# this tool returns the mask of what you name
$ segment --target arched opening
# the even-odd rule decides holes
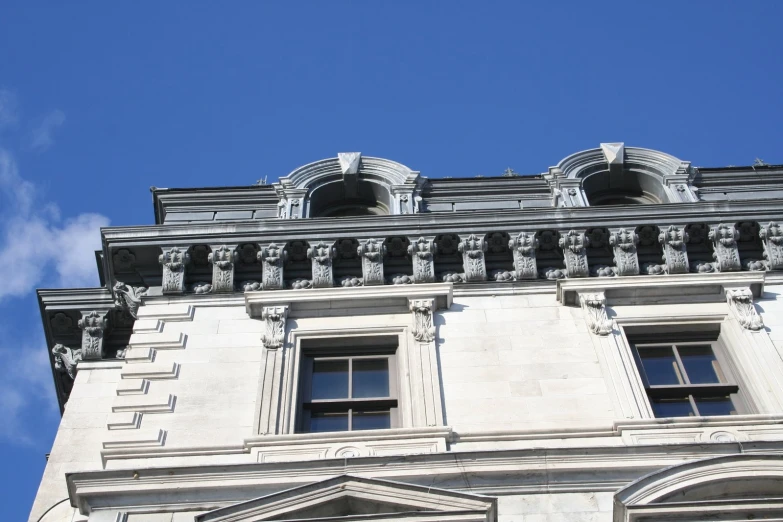
[[[590,206],[657,204],[667,200],[659,178],[635,171],[625,169],[616,171],[612,170],[606,170],[592,174],[584,179],[583,188]]]
[[[388,215],[392,206],[392,197],[387,188],[380,184],[368,181],[356,180],[352,183],[346,183],[341,180],[336,180],[322,185],[314,189],[309,198],[309,217],[349,217],[375,215]]]

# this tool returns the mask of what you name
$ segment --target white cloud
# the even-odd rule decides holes
[[[46,115],[38,126],[34,128],[31,134],[30,149],[37,151],[42,152],[48,149],[54,143],[52,135],[55,129],[61,126],[65,121],[65,114],[59,110],[55,110]]]
[[[49,366],[48,348],[41,334],[33,335],[37,342],[30,343],[29,328],[17,328],[17,323],[31,323],[37,332],[41,332],[36,313],[28,317],[16,307],[12,298],[29,295],[39,286],[62,287],[97,286],[98,279],[94,253],[101,245],[99,228],[109,225],[108,217],[92,213],[84,213],[70,219],[61,220],[59,210],[54,202],[43,201],[35,186],[20,175],[16,162],[11,152],[0,147],[0,266],[4,267],[6,276],[0,286],[0,315],[13,326],[0,329],[0,357],[14,362],[0,382],[0,439],[17,444],[41,444],[39,432],[32,427],[39,426],[47,416],[55,423],[56,415],[56,399]]]
[[[0,130],[5,128],[14,126],[18,120],[18,105],[16,97],[14,93],[8,90],[0,89]]]

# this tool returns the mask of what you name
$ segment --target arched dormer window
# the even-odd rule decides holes
[[[698,201],[689,184],[693,173],[690,164],[665,153],[643,148],[625,147],[623,143],[603,143],[600,148],[579,152],[564,159],[555,167],[551,167],[545,176],[553,192],[553,205],[558,206],[595,206],[682,203]]]
[[[410,214],[416,212],[415,199],[424,180],[418,173],[401,164],[381,158],[362,157],[361,153],[340,153],[337,158],[323,160],[300,167],[274,185],[280,200],[280,218],[322,217],[352,217],[356,216]]]

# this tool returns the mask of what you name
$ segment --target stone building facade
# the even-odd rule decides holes
[[[152,189],[156,225],[102,229],[102,250],[96,253],[101,287],[37,292],[63,417],[29,521],[66,522],[344,520],[499,522],[783,519],[783,225],[783,166],[697,168],[665,153],[613,143],[571,155],[541,175],[463,179],[429,179],[394,161],[348,153],[300,167],[274,184],[224,188]]]

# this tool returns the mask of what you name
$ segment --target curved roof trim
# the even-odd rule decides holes
[[[603,144],[598,148],[590,149],[571,154],[549,169],[549,174],[562,179],[579,179],[594,171],[596,166],[604,166],[608,164],[624,164],[641,165],[658,174],[662,177],[666,177],[674,175],[687,175],[690,170],[690,162],[683,161],[669,154],[651,149],[632,147],[626,147],[621,143],[615,144]],[[609,157],[607,152],[619,147],[620,151],[617,157]]]
[[[338,157],[320,160],[300,167],[294,170],[286,176],[280,178],[276,186],[287,189],[307,189],[319,184],[325,179],[341,178],[345,175],[359,174],[366,178],[375,178],[391,186],[398,185],[415,185],[421,174],[417,171],[413,171],[406,166],[397,162],[382,158],[360,156],[362,153],[340,153]]]

